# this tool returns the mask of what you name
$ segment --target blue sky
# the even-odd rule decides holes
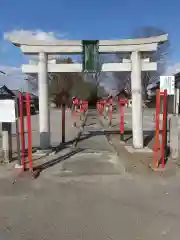
[[[179,12],[180,6],[180,1],[176,0],[125,0],[100,0],[102,1],[94,0],[89,1],[81,0],[0,0],[0,65],[12,66],[19,67],[25,60],[19,49],[13,46],[4,39],[4,33],[16,30],[16,35],[18,30],[28,31],[28,35],[32,32],[54,32],[53,36],[62,37],[70,39],[118,39],[131,37],[134,31],[139,28],[146,26],[154,26],[168,32],[171,45],[171,53],[169,57],[170,65],[180,61],[180,16]]]

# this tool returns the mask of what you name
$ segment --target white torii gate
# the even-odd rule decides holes
[[[124,53],[129,54],[129,58],[124,58],[120,63],[104,63],[101,67],[101,71],[106,72],[123,71],[127,71],[131,72],[132,109],[133,147],[139,149],[143,148],[143,130],[142,107],[142,94],[141,71],[157,71],[157,62],[151,62],[151,52],[157,51],[158,45],[168,40],[168,35],[161,35],[156,37],[134,39],[120,40],[99,40],[99,53]],[[20,47],[24,54],[32,55],[39,55],[39,61],[37,65],[28,64],[22,65],[22,69],[23,73],[38,73],[39,99],[39,118],[40,140],[40,148],[45,149],[50,147],[50,120],[48,98],[48,72],[52,73],[65,72],[82,72],[83,69],[82,64],[77,63],[69,64],[64,64],[48,63],[48,55],[55,54],[82,54],[83,50],[82,41],[78,40],[55,40],[51,41],[35,40],[26,40],[10,38],[9,39],[15,46]]]

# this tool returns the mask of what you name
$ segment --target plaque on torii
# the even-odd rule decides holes
[[[83,72],[92,73],[96,73],[100,71],[99,60],[99,41],[97,40],[82,40],[83,52]]]

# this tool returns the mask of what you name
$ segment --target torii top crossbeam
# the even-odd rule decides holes
[[[20,47],[23,53],[26,54],[36,54],[40,52],[44,52],[50,54],[54,54],[58,53],[67,54],[78,53],[76,54],[82,53],[83,49],[82,48],[82,41],[80,40],[53,40],[49,41],[45,40],[34,40],[36,39],[31,40],[19,38],[9,37],[8,40],[12,42],[15,46]],[[163,35],[157,36],[156,37],[142,38],[135,39],[113,40],[100,40],[99,43],[99,53],[125,52],[139,51],[143,52],[156,51],[157,47],[157,45],[165,42],[169,39],[167,34]]]

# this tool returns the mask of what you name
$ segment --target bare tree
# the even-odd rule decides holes
[[[147,97],[147,88],[148,84],[158,80],[159,76],[164,73],[164,72],[166,68],[169,54],[170,50],[170,46],[169,42],[165,42],[159,46],[156,52],[152,54],[151,58],[153,62],[154,61],[157,62],[158,67],[157,72],[146,72],[142,73],[142,80],[143,94],[143,98],[146,99]],[[162,30],[152,26],[146,26],[138,29],[134,31],[133,35],[132,33],[132,38],[145,38],[162,35],[166,32]],[[125,87],[129,92],[131,89],[131,83],[130,74],[125,72],[126,73],[120,72],[114,72],[113,75],[115,79],[117,89],[120,90]],[[120,61],[123,56],[120,53],[116,54],[116,58]]]
[[[169,41],[159,45],[157,51],[153,53],[151,57],[152,59],[152,61],[157,62],[157,71],[155,72],[144,72],[142,75],[143,96],[144,99],[148,98],[147,97],[147,87],[149,83],[152,83],[158,81],[160,75],[161,75],[164,73],[167,66],[168,57],[170,53],[170,45]],[[145,38],[162,35],[167,33],[165,31],[160,29],[153,26],[146,26],[138,29],[133,33],[133,37],[136,38]]]
[[[96,100],[98,97],[98,93],[101,81],[100,74],[101,66],[102,64],[100,59],[99,58],[98,64],[98,68],[97,72],[87,72],[83,73],[83,79],[86,86],[88,86],[88,100],[91,101],[96,101]]]
[[[152,56],[152,60],[156,61],[158,64],[158,73],[161,74],[165,71],[167,62],[168,61],[168,57],[170,53],[170,45],[169,41],[168,41],[159,45],[159,46],[157,50]],[[147,26],[140,28],[135,31],[133,35],[134,38],[145,38],[162,35],[167,33],[163,30],[152,26]]]
[[[31,74],[26,74],[24,79],[27,83],[27,84],[29,91],[34,92],[36,92],[38,89],[38,79],[37,74],[35,74],[31,75],[33,74],[29,75]]]
[[[111,88],[118,93],[124,89],[124,88],[129,89],[130,89],[130,83],[129,79],[130,75],[129,72],[112,72],[109,77],[111,82]],[[120,53],[117,53],[113,54],[104,54],[104,61],[108,63],[109,62],[113,63],[117,63],[121,62],[123,58],[129,58],[129,54]],[[109,76],[109,73],[108,74]]]

